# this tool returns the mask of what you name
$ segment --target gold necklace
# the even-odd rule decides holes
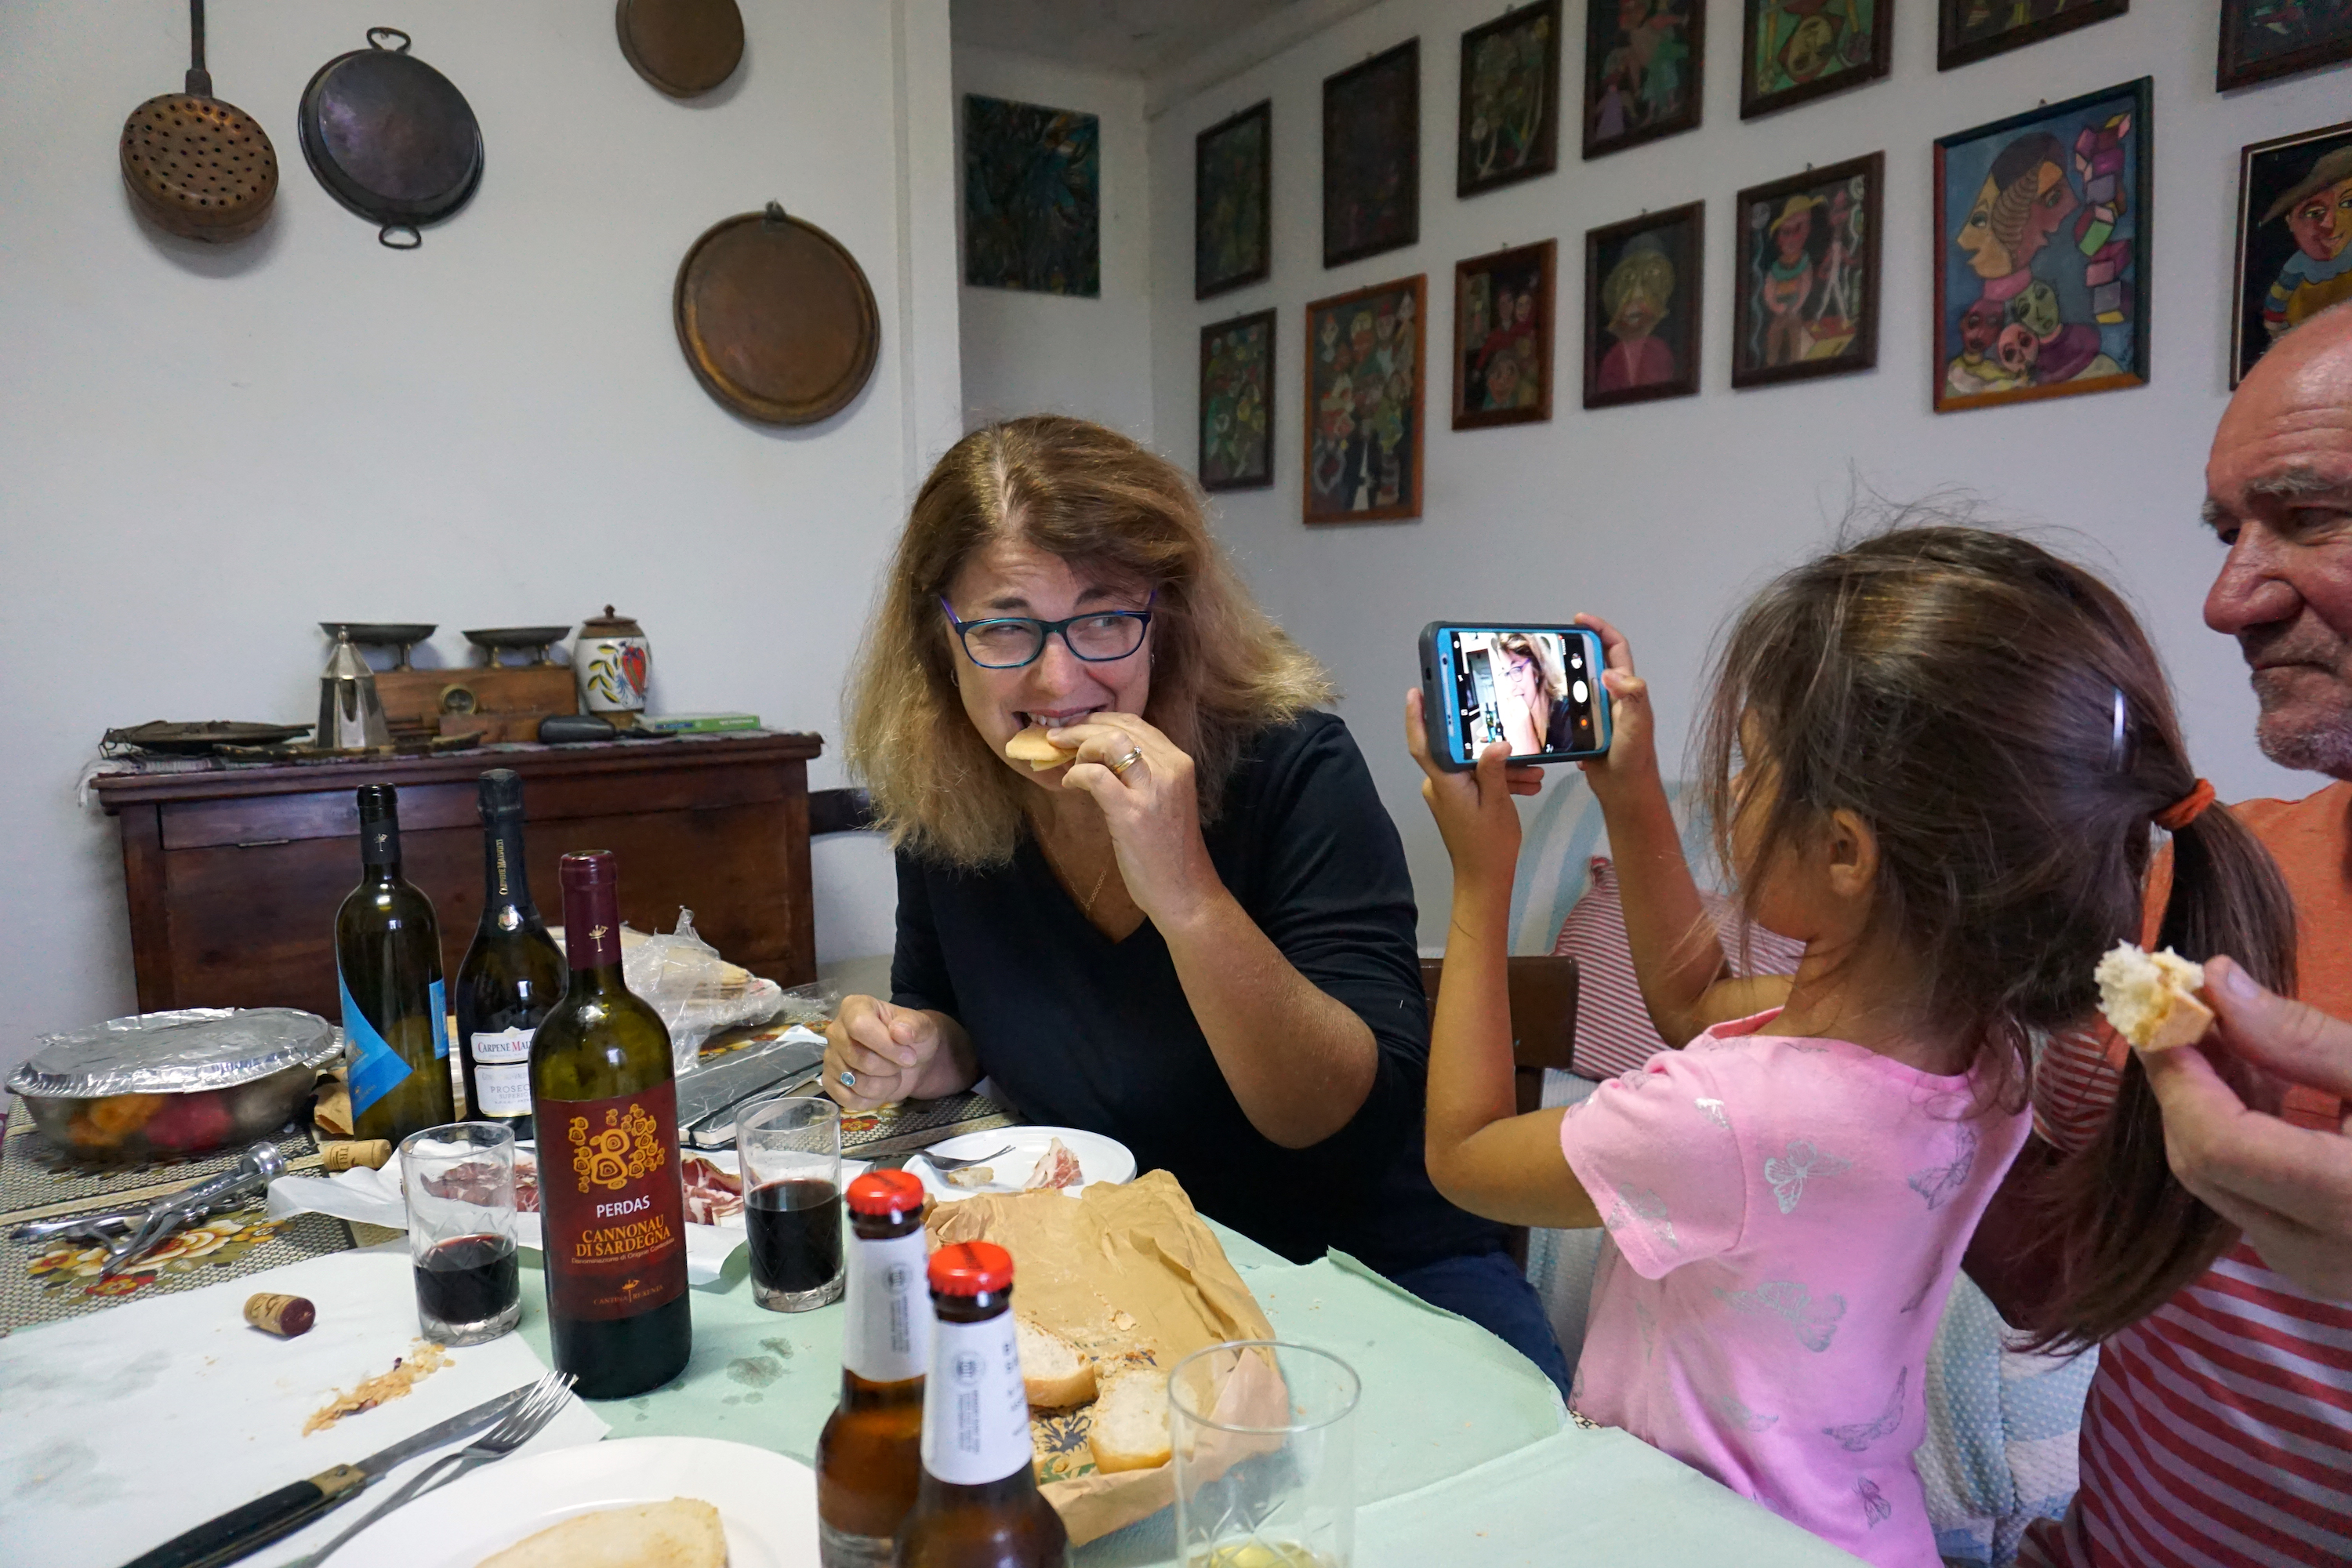
[[[1102,889],[1111,866],[1115,861],[1115,853],[1112,859],[1107,862],[1089,892],[1082,903],[1082,915],[1090,920],[1092,904]]]

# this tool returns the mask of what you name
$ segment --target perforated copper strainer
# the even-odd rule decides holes
[[[216,242],[240,238],[257,230],[268,216],[278,185],[275,150],[262,127],[244,111],[212,96],[211,78],[205,65],[205,0],[191,0],[192,61],[184,93],[161,96],[142,103],[126,121],[121,144],[121,175],[133,200],[160,227],[181,237]]]

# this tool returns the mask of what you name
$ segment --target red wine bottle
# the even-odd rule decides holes
[[[532,1113],[538,1135],[544,1258],[551,1347],[556,1369],[575,1374],[577,1393],[587,1398],[624,1398],[666,1384],[684,1369],[692,1347],[673,1065],[667,1032],[655,1010],[627,990],[623,975],[614,856],[598,851],[563,856],[559,866],[570,973],[566,991],[535,1032],[530,1059]]]
[[[531,1139],[530,1063],[531,1035],[563,994],[565,970],[563,958],[533,902],[524,863],[522,789],[520,776],[509,768],[484,772],[478,784],[478,805],[484,829],[485,900],[478,929],[459,967],[454,1001],[466,1091],[471,1119],[509,1125],[520,1142]]]
[[[448,1069],[442,956],[434,910],[426,895],[403,878],[396,791],[391,784],[370,784],[356,791],[363,879],[343,901],[336,918],[335,942],[342,1022],[351,1054],[347,1078],[356,1137],[397,1143],[413,1132],[456,1121],[454,1095]]]

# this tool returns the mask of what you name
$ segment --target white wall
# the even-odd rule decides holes
[[[1496,15],[1492,0],[1388,0],[1164,112],[1151,125],[1157,432],[1164,450],[1189,455],[1197,415],[1196,337],[1202,324],[1274,305],[1281,310],[1275,489],[1218,497],[1223,527],[1273,611],[1331,667],[1351,697],[1345,710],[1408,841],[1427,942],[1442,944],[1450,878],[1397,735],[1419,626],[1438,615],[1557,619],[1591,609],[1625,628],[1656,689],[1675,766],[1710,635],[1768,574],[1820,548],[1846,504],[1850,475],[1895,499],[1964,486],[1998,516],[2079,530],[2073,543],[2131,592],[2167,657],[2200,764],[2227,798],[2308,792],[2317,781],[2272,767],[2252,744],[2254,708],[2235,646],[2202,627],[2199,606],[2221,552],[2196,520],[2204,453],[2227,395],[2228,302],[2239,147],[2343,119],[2347,75],[2337,69],[2218,98],[2213,5],[2144,0],[2126,16],[1947,74],[1936,71],[1932,5],[1898,5],[1892,79],[1750,123],[1738,119],[1739,0],[1711,0],[1702,128],[1587,164],[1576,129],[1584,5],[1568,4],[1562,68],[1570,96],[1558,174],[1465,201],[1453,195],[1460,33]],[[2152,384],[2124,392],[1938,416],[1931,412],[1932,143],[1936,137],[2146,74],[2155,76]],[[1876,373],[1736,394],[1728,386],[1734,193],[1746,186],[1883,148],[1889,176],[1880,360]],[[1305,302],[1418,271],[1430,275],[1426,514],[1421,521],[1308,529],[1300,524],[1299,371]],[[1589,227],[1704,197],[1707,205],[1703,391],[1698,397],[1587,413],[1579,406],[1583,232]],[[1423,58],[1421,244],[1328,271],[1320,266],[1319,138],[1321,79],[1417,34]],[[1558,392],[1552,423],[1456,434],[1449,426],[1452,268],[1459,258],[1546,237],[1559,239]],[[1200,130],[1267,96],[1274,100],[1274,274],[1268,281],[1203,303],[1190,299],[1193,138]]]
[[[826,734],[813,784],[841,783],[839,685],[914,481],[959,431],[949,46],[946,0],[753,0],[740,74],[708,100],[680,105],[642,83],[617,52],[610,7],[556,0],[408,0],[395,18],[469,99],[484,130],[487,174],[470,206],[400,255],[328,196],[301,160],[294,110],[310,74],[386,16],[356,0],[213,7],[209,59],[219,95],[259,118],[280,158],[281,194],[265,230],[222,248],[168,239],[133,216],[116,169],[121,121],[142,99],[177,89],[186,64],[185,10],[14,0],[0,18],[0,618],[10,646],[11,742],[0,750],[2,1068],[26,1054],[34,1034],[129,1010],[133,1000],[118,844],[111,820],[75,805],[73,781],[106,727],[157,718],[309,719],[315,711],[322,617],[435,620],[439,661],[464,662],[460,627],[579,620],[610,601],[639,617],[654,640],[656,707],[754,710],[771,724]],[[822,426],[786,431],[743,423],[712,402],[688,372],[670,321],[674,269],[705,226],[774,198],[839,237],[868,272],[884,323],[879,365],[855,405]],[[894,886],[880,846],[856,835],[818,844],[816,931],[821,961],[887,950]]]
[[[1142,79],[1080,69],[1050,61],[960,44],[953,50],[955,119],[960,161],[963,95],[971,93],[1097,114],[1100,119],[1101,296],[1094,299],[966,286],[961,287],[961,356],[965,410],[969,425],[1034,413],[1056,412],[1089,417],[1149,443],[1153,433],[1151,212]]]

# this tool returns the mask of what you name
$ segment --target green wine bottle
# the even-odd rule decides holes
[[[338,910],[335,942],[343,1026],[350,1047],[349,1087],[356,1138],[397,1142],[416,1131],[453,1121],[457,1116],[449,1069],[442,958],[436,916],[426,895],[402,878],[396,791],[389,784],[371,784],[357,790],[363,878]]]
[[[524,863],[522,781],[511,769],[493,769],[479,775],[477,801],[484,829],[485,899],[480,922],[458,969],[455,999],[458,1045],[470,1117],[477,1121],[496,1121],[511,1128],[519,1141],[531,1139],[529,1053],[531,1036],[566,988],[564,960],[533,903]]]
[[[551,1348],[556,1370],[572,1373],[583,1398],[624,1398],[666,1384],[685,1368],[691,1344],[673,1060],[667,1032],[656,1011],[626,989],[622,965],[614,856],[596,851],[562,856],[559,865],[570,975],[563,997],[535,1030],[530,1058],[532,1111],[540,1152],[543,1247]]]

